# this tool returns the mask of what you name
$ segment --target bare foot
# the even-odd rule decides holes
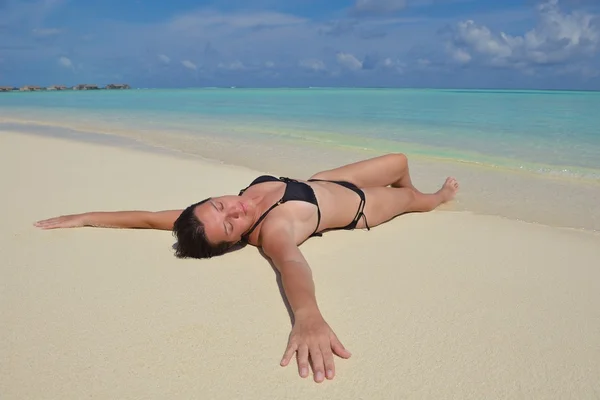
[[[459,187],[458,181],[452,177],[448,177],[442,187],[438,192],[438,193],[442,195],[443,203],[450,201],[454,198]]]

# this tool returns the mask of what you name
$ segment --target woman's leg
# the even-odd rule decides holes
[[[415,189],[410,177],[407,157],[403,154],[397,153],[377,157],[370,159],[357,162],[333,169],[320,172],[312,176],[311,179],[335,180],[349,181],[360,188],[381,187],[391,186],[399,188],[401,187]]]
[[[366,200],[364,209],[364,213],[369,227],[373,227],[388,221],[399,215],[410,212],[425,212],[432,211],[440,205],[453,199],[459,187],[458,182],[453,178],[447,178],[441,189],[435,193],[429,194],[424,194],[412,189],[404,187],[400,188],[388,187],[375,187],[363,189]],[[364,219],[362,217],[356,227],[361,229],[366,227]]]

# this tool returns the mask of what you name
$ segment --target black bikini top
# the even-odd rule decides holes
[[[283,195],[281,199],[267,210],[250,229],[247,233],[242,236],[243,241],[247,242],[250,235],[254,230],[263,220],[267,215],[271,211],[277,206],[288,201],[304,201],[313,204],[317,207],[317,212],[318,220],[315,230],[311,236],[321,236],[317,231],[320,223],[321,215],[320,209],[314,192],[311,186],[305,183],[290,178],[282,177],[278,178],[268,175],[262,175],[257,178],[247,187],[239,192],[239,196],[243,194],[245,190],[254,185],[261,183],[273,181],[280,181],[286,183],[286,187]]]

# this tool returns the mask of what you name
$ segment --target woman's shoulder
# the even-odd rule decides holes
[[[306,223],[302,218],[298,218],[298,214],[294,209],[286,207],[287,203],[279,207],[277,211],[265,218],[258,234],[259,246],[263,246],[268,242],[277,245],[289,244],[298,245],[310,237],[314,230],[314,226],[310,223]],[[295,204],[290,206],[298,207],[299,205]]]
[[[266,219],[263,224],[259,233],[259,245],[265,252],[270,253],[282,251],[289,246],[297,246],[296,234],[296,230],[292,219],[289,219],[282,215],[281,217],[277,218]]]

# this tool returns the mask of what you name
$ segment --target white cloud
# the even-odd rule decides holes
[[[305,59],[300,61],[299,66],[305,69],[309,69],[315,71],[323,71],[327,69],[327,68],[324,62],[320,60],[316,59]]]
[[[406,64],[398,59],[399,58],[385,57],[385,58],[380,56],[376,53],[370,53],[366,55],[362,61],[355,60],[361,64],[360,69],[367,71],[371,71],[378,70],[386,72],[390,72],[403,73],[405,70]],[[354,68],[358,68],[356,62],[352,61]]]
[[[163,54],[159,54],[158,57],[163,63],[168,64],[170,63],[171,59],[167,56]]]
[[[394,60],[388,57],[383,60],[381,64],[382,67],[390,70],[394,70],[398,73],[403,73],[406,67],[405,63],[398,60]]]
[[[471,19],[458,23],[454,29],[448,50],[456,61],[467,63],[476,57],[485,64],[500,67],[509,67],[526,68],[531,66],[560,63],[571,61],[575,58],[588,57],[596,54],[600,44],[600,30],[597,24],[597,17],[588,13],[575,11],[569,14],[562,13],[558,5],[558,0],[548,0],[538,5],[539,17],[539,25],[521,36],[512,36],[503,32],[495,33],[485,26],[479,25]]]
[[[231,63],[220,63],[218,64],[218,68],[228,70],[234,71],[247,69],[246,68],[246,67],[241,61],[237,60]]]
[[[192,70],[197,70],[197,65],[192,62],[188,60],[184,60],[180,63],[185,67]]]
[[[363,64],[354,55],[347,53],[337,53],[336,56],[337,62],[341,65],[349,69],[353,70],[357,70],[362,69]]]
[[[453,59],[459,63],[464,64],[468,63],[470,62],[472,58],[470,54],[465,50],[460,48],[456,49],[452,49],[452,55]]]
[[[68,58],[63,56],[58,59],[58,63],[62,66],[66,68],[73,68],[73,64],[71,60]]]

